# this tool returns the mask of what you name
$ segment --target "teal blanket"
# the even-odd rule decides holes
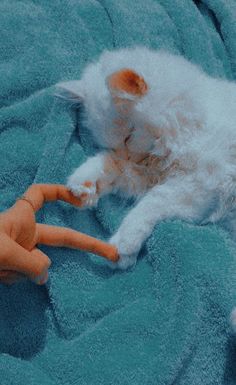
[[[53,261],[47,286],[39,287],[27,281],[11,287],[0,286],[0,385],[142,385],[236,385],[236,339],[231,332],[228,319],[231,309],[236,303],[235,251],[227,234],[215,227],[191,226],[177,221],[159,224],[143,248],[135,270],[124,272],[111,271],[102,259],[79,251],[55,248],[42,248]],[[236,79],[236,0],[0,0],[0,185],[1,191],[0,210],[7,209],[32,182],[64,183],[68,174],[95,151],[92,140],[80,122],[80,112],[53,97],[53,85],[58,81],[79,78],[86,63],[95,58],[105,49],[141,44],[155,48],[164,48],[172,52],[179,52],[212,75],[232,79]],[[107,240],[130,208],[130,203],[113,196],[102,198],[96,210],[80,211],[64,203],[47,204],[38,216],[38,221],[71,227]]]

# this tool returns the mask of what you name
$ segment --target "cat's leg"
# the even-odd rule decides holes
[[[100,196],[111,191],[112,187],[112,183],[116,176],[114,170],[108,167],[109,161],[109,153],[100,153],[93,157],[89,157],[81,166],[76,169],[72,175],[68,178],[67,185],[68,187],[73,193],[75,195],[81,199],[83,207],[91,207],[96,205]]]
[[[104,167],[106,156],[104,153],[100,153],[93,157],[89,157],[81,166],[76,169],[72,175],[68,178],[67,185],[74,195],[75,195],[81,199],[83,203],[83,207],[91,207],[96,205],[99,198],[98,185],[98,181],[102,179],[104,175]]]
[[[115,235],[110,239],[110,243],[115,245],[118,250],[120,258],[118,262],[113,265],[121,269],[125,269],[135,264],[138,253],[143,243],[150,235],[155,225],[159,222],[168,218],[176,218],[185,219],[189,221],[195,221],[197,214],[197,207],[204,202],[203,197],[200,192],[196,191],[195,186],[182,178],[175,178],[168,181],[164,184],[153,187],[137,204],[124,219]]]

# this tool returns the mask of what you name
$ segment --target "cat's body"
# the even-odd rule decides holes
[[[118,190],[124,194],[138,197],[137,205],[124,221],[118,233],[123,233],[121,243],[131,242],[134,247],[127,247],[127,251],[133,249],[131,254],[138,252],[141,245],[158,221],[167,218],[180,218],[195,222],[216,222],[226,217],[235,208],[236,186],[236,85],[232,82],[209,77],[198,68],[181,57],[162,52],[156,52],[143,48],[136,48],[104,53],[98,62],[90,65],[86,68],[80,81],[64,83],[60,86],[69,89],[83,101],[85,108],[85,123],[97,142],[104,150],[95,157],[90,159],[69,178],[68,184],[74,193],[79,194],[86,191],[90,194],[90,201],[95,203],[98,197],[93,196],[94,188],[98,189],[99,194],[107,193],[113,190]],[[129,67],[143,78],[147,87],[144,93],[127,92],[123,83],[119,89],[109,85],[108,79],[114,74]],[[82,184],[86,181],[90,181],[94,184],[88,188]],[[139,219],[131,222],[136,211]]]
[[[110,242],[117,246],[120,256],[117,266],[124,269],[134,264],[138,253],[143,243],[149,236],[157,223],[166,219],[178,218],[194,223],[221,223],[230,228],[236,238],[236,100],[236,84],[225,80],[211,78],[197,67],[181,57],[162,52],[156,52],[143,48],[135,48],[103,53],[98,62],[88,65],[83,74],[81,80],[62,83],[58,85],[69,92],[75,99],[83,102],[85,109],[84,122],[103,150],[95,156],[90,158],[68,178],[68,187],[83,200],[86,207],[95,205],[99,197],[114,190],[126,196],[137,196],[136,206],[129,212]],[[233,323],[236,329],[236,309],[232,315]]]
[[[137,203],[124,220],[117,232],[109,241],[117,246],[120,256],[119,267],[125,268],[133,264],[143,243],[151,233],[155,225],[162,220],[177,218],[195,223],[224,222],[236,229],[234,217],[236,189],[236,84],[225,80],[211,78],[197,67],[181,57],[162,52],[155,52],[145,48],[135,48],[103,53],[98,62],[89,65],[85,70],[80,81],[62,83],[61,87],[70,91],[74,96],[82,99],[85,107],[85,123],[97,142],[104,150],[96,156],[90,158],[69,177],[68,185],[75,194],[83,197],[85,205],[92,205],[96,203],[99,196],[117,190],[125,195],[137,196]],[[92,183],[84,185],[87,180]]]

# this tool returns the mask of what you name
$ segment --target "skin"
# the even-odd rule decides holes
[[[61,200],[79,207],[81,206],[81,199],[76,198],[67,188],[61,185],[34,184],[24,193],[24,199],[19,200],[9,209],[5,212],[0,214],[0,283],[10,284],[25,278],[28,278],[40,285],[44,284],[48,278],[48,272],[51,262],[47,255],[37,248],[37,244],[43,244],[63,247],[79,248],[99,254],[113,261],[117,261],[118,255],[116,249],[94,238],[66,228],[36,223],[35,214],[43,205],[47,201],[52,201]]]

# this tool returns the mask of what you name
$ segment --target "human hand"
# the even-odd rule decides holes
[[[63,200],[76,206],[81,206],[81,200],[77,198],[63,185],[56,185],[36,184],[31,186],[21,198],[7,211],[0,214],[0,282],[8,284],[12,283],[20,279],[27,277],[39,284],[43,284],[47,281],[48,275],[48,269],[51,263],[49,257],[36,247],[37,244],[44,244],[52,246],[79,248],[99,255],[113,261],[118,259],[117,250],[112,246],[95,238],[68,228],[53,226],[42,224],[37,224],[35,220],[35,212],[39,210],[43,205],[47,201]]]

